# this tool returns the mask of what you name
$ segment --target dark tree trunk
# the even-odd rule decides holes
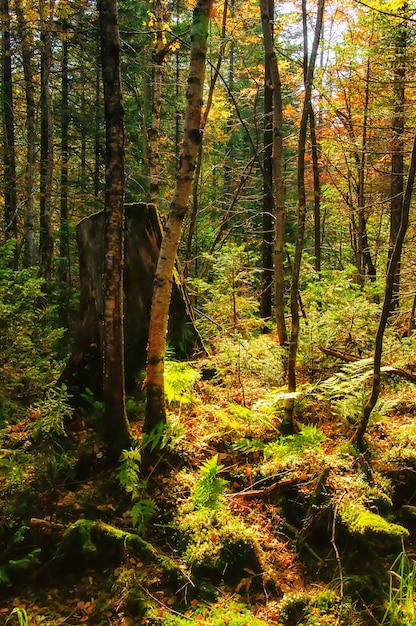
[[[406,187],[403,198],[402,205],[400,212],[401,216],[400,226],[396,238],[394,248],[390,256],[385,283],[384,298],[383,304],[375,340],[372,391],[370,397],[364,407],[359,426],[354,433],[351,441],[359,447],[363,440],[371,414],[375,406],[379,396],[381,387],[381,363],[383,347],[384,334],[388,319],[392,301],[395,291],[395,281],[397,266],[400,262],[403,245],[408,226],[410,207],[416,172],[416,136],[413,145],[413,146]]]
[[[101,158],[101,133],[100,133],[102,122],[101,90],[100,54],[98,50],[97,59],[97,63],[95,81],[95,117],[94,146],[94,205],[98,210],[101,204],[100,200],[101,184],[100,185],[102,159]]]
[[[312,156],[313,176],[314,200],[314,245],[315,269],[319,277],[321,271],[321,190],[319,164],[319,148],[316,131],[316,115],[311,104],[309,119],[310,125],[311,147]]]
[[[273,215],[274,209],[273,186],[272,165],[273,143],[273,90],[271,81],[270,62],[266,54],[264,64],[265,68],[264,79],[264,100],[263,147],[263,199],[262,222],[262,272],[261,295],[261,304],[260,311],[262,319],[270,319],[272,315],[273,260],[273,248],[274,230]]]
[[[100,36],[102,71],[103,78],[106,137],[105,206],[104,211],[104,244],[105,250],[103,272],[103,382],[104,408],[104,435],[111,452],[116,456],[125,448],[130,447],[130,432],[125,407],[124,348],[123,307],[124,221],[124,187],[125,183],[124,160],[124,113],[120,74],[120,43],[116,0],[99,0],[98,5],[100,20]]]
[[[146,364],[146,356],[153,283],[162,235],[162,227],[158,213],[152,205],[141,203],[125,204],[125,254],[124,287],[125,375],[127,393],[134,393],[138,383],[142,383]],[[88,387],[97,399],[102,400],[103,396],[102,356],[103,332],[102,320],[104,308],[103,301],[102,268],[104,261],[104,213],[101,211],[83,219],[77,226],[76,233],[79,255],[80,289],[80,307],[79,320],[71,356],[60,378],[68,387],[76,403],[83,401],[80,397]],[[195,348],[201,348],[201,340],[195,328],[193,315],[178,266],[175,267],[172,300],[169,317],[168,339],[176,358],[190,358],[194,353]]]
[[[4,215],[5,225],[4,231],[7,238],[15,238],[17,241],[17,210],[16,177],[15,142],[14,119],[13,88],[10,37],[10,24],[9,5],[8,0],[1,0],[2,34],[2,101],[4,148],[4,197],[5,211]],[[17,270],[17,245],[13,261],[13,265]]]
[[[400,228],[404,188],[404,144],[403,140],[405,119],[405,89],[406,67],[406,52],[408,41],[408,27],[407,22],[404,18],[396,30],[394,46],[395,45],[393,61],[393,102],[391,176],[390,226],[389,249],[389,258],[391,257]],[[391,304],[391,309],[399,308],[400,272],[400,261],[396,265]],[[406,1],[400,10],[404,13],[407,7]]]
[[[53,120],[52,101],[49,84],[52,60],[50,25],[43,15],[44,8],[41,2],[41,21],[43,26],[40,39],[41,43],[41,97],[40,101],[41,117],[40,177],[40,204],[39,227],[39,247],[40,253],[39,276],[46,279],[50,278],[54,244],[54,239],[52,225],[52,199],[53,161],[54,156],[53,147]]]
[[[35,194],[34,190],[35,180],[35,150],[36,128],[36,115],[35,94],[32,63],[34,46],[32,33],[25,20],[22,6],[20,0],[15,0],[15,7],[18,24],[19,35],[21,42],[25,87],[26,109],[26,123],[27,129],[26,140],[27,146],[26,159],[24,203],[25,208],[24,223],[24,242],[23,263],[24,267],[29,267],[35,263],[35,221],[34,200]]]
[[[284,243],[286,216],[283,174],[283,115],[281,85],[279,68],[273,42],[271,23],[274,12],[274,0],[261,0],[260,4],[264,44],[266,57],[269,66],[273,92],[273,153],[272,157],[273,177],[275,196],[275,223],[274,246],[274,270],[275,312],[278,341],[281,346],[287,346],[287,332],[284,311],[285,307],[284,296]]]
[[[60,197],[60,213],[59,246],[58,277],[60,297],[59,306],[59,317],[60,325],[67,328],[69,321],[69,234],[68,211],[68,178],[69,156],[69,144],[68,133],[69,129],[68,74],[68,40],[65,35],[62,42],[61,85],[62,90],[61,99],[61,172]],[[63,23],[63,31],[66,35],[67,24]]]
[[[151,109],[152,107],[151,125],[147,133],[148,143],[149,177],[149,198],[156,208],[159,208],[161,174],[160,153],[160,121],[162,98],[163,76],[163,65],[166,52],[164,42],[163,21],[163,9],[162,0],[153,0],[153,7],[152,8],[155,21],[155,47],[152,54]]]

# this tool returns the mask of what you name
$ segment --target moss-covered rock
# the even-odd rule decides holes
[[[339,515],[351,535],[363,537],[370,542],[380,542],[380,540],[389,544],[395,544],[400,543],[402,539],[409,536],[409,532],[405,527],[395,523],[391,523],[381,516],[368,510],[363,506],[359,504],[350,504],[343,507],[339,510]]]

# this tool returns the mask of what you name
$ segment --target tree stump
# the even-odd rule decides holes
[[[125,345],[125,372],[127,393],[132,393],[141,374],[146,368],[146,353],[154,277],[162,234],[160,217],[153,204],[133,203],[125,206],[124,321]],[[80,294],[80,308],[78,325],[76,329],[72,353],[58,383],[64,383],[76,401],[88,387],[96,399],[102,399],[102,327],[103,303],[102,274],[104,258],[104,215],[101,211],[83,219],[77,226],[76,235],[79,254]],[[175,270],[169,319],[168,340],[176,358],[190,358],[198,347],[202,347],[201,339],[195,327],[193,314],[178,264]]]

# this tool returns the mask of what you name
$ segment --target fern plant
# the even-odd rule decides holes
[[[218,453],[210,459],[206,461],[201,465],[200,470],[201,478],[195,485],[193,492],[192,501],[194,509],[198,509],[207,508],[213,510],[218,509],[224,500],[224,491],[229,481],[218,476],[223,468],[222,464],[218,464]]]
[[[191,399],[190,393],[193,386],[200,377],[199,373],[193,369],[190,365],[184,362],[166,361],[165,366],[165,393],[168,404],[179,403],[189,403]]]
[[[65,419],[71,419],[73,411],[70,405],[70,397],[64,384],[60,387],[51,387],[46,391],[45,398],[34,406],[31,410],[31,415],[35,422],[32,433],[34,439],[41,437],[52,441],[57,437],[66,437],[66,432],[64,426]]]
[[[143,534],[148,523],[157,511],[156,505],[153,499],[144,497],[146,489],[146,482],[141,477],[140,471],[141,457],[141,453],[139,449],[135,448],[123,451],[120,457],[120,463],[118,475],[119,481],[125,492],[130,495],[133,503],[130,513],[132,524],[139,534]]]
[[[289,463],[295,460],[304,450],[309,449],[318,450],[323,442],[328,438],[314,425],[300,425],[300,433],[283,437],[279,437],[276,441],[264,446],[264,455],[265,459],[271,458],[275,461],[282,461]]]

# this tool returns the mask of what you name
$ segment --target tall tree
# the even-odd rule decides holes
[[[190,65],[186,98],[185,125],[183,143],[176,183],[175,191],[165,226],[154,282],[150,323],[147,359],[147,401],[144,428],[145,432],[150,432],[166,422],[166,414],[164,384],[164,363],[168,317],[174,267],[183,221],[188,209],[188,203],[192,189],[195,166],[202,138],[202,134],[200,129],[206,60],[208,29],[214,0],[197,0],[193,13],[191,34]]]
[[[54,244],[54,239],[52,223],[52,194],[54,159],[54,139],[53,110],[50,86],[52,55],[51,29],[52,11],[49,0],[40,0],[40,12],[41,34],[40,38],[41,48],[41,94],[40,98],[41,120],[40,172],[40,203],[39,226],[39,245],[40,255],[39,276],[46,279],[50,278]]]
[[[60,293],[59,312],[60,324],[64,327],[68,327],[69,317],[69,244],[68,199],[69,143],[69,104],[68,99],[69,95],[68,56],[68,51],[67,22],[63,19],[62,42],[61,79],[61,163],[60,208],[59,249],[59,254],[58,277]]]
[[[393,81],[392,87],[393,93],[393,108],[391,154],[391,190],[390,213],[389,259],[391,257],[399,231],[402,217],[401,212],[403,204],[404,182],[404,139],[405,117],[405,96],[406,62],[409,32],[406,16],[408,5],[406,0],[398,10],[404,17],[394,29],[393,40],[393,59],[392,63]],[[400,276],[400,260],[396,264],[391,308],[398,308],[399,304]]]
[[[123,327],[123,271],[124,249],[124,192],[125,180],[124,157],[124,112],[120,74],[120,45],[117,6],[116,0],[99,0],[101,58],[104,89],[104,98],[106,139],[105,205],[104,209],[105,229],[104,296],[103,390],[104,394],[104,430],[107,443],[111,454],[115,456],[130,445],[130,432],[125,407],[124,344]]]
[[[34,206],[35,166],[36,126],[36,113],[35,94],[33,61],[34,47],[33,34],[26,21],[21,0],[15,0],[15,8],[17,19],[19,36],[21,43],[24,78],[26,107],[26,143],[25,180],[24,203],[25,208],[24,221],[24,242],[23,263],[25,267],[31,266],[35,260],[35,210]]]
[[[160,150],[159,146],[160,136],[160,119],[162,98],[163,76],[163,68],[164,58],[168,49],[164,43],[164,31],[163,4],[162,0],[153,0],[154,30],[155,28],[155,44],[152,56],[152,77],[151,84],[152,88],[151,101],[152,112],[151,121],[151,125],[147,133],[148,141],[149,179],[149,196],[151,201],[157,208],[159,207],[160,185]]]
[[[5,211],[4,215],[6,236],[17,238],[17,208],[16,175],[15,140],[12,70],[12,60],[10,40],[10,23],[9,4],[8,0],[1,0],[2,36],[2,112],[4,136],[4,197]],[[17,246],[13,265],[17,266]]]
[[[314,71],[321,32],[324,9],[324,0],[318,0],[314,37],[305,75],[304,96],[298,139],[297,187],[298,203],[297,232],[291,282],[290,301],[290,308],[292,324],[289,345],[288,368],[288,392],[290,396],[286,402],[284,419],[282,423],[282,431],[293,432],[294,428],[294,398],[292,394],[296,393],[297,379],[297,356],[300,325],[298,298],[299,284],[307,208],[305,180],[305,158],[308,118],[310,111]]]
[[[287,332],[284,311],[285,307],[284,298],[284,241],[286,217],[283,172],[283,109],[281,83],[278,63],[273,44],[272,27],[271,28],[274,12],[274,2],[270,0],[261,0],[260,4],[263,33],[266,61],[266,65],[269,69],[273,95],[273,137],[272,160],[272,177],[274,185],[275,225],[274,250],[275,313],[278,339],[281,346],[285,346],[287,342]]]
[[[402,197],[402,205],[400,210],[401,220],[394,247],[389,259],[385,282],[384,297],[383,304],[376,335],[374,347],[374,355],[372,389],[370,396],[364,406],[360,422],[352,437],[352,442],[358,446],[362,444],[371,414],[375,406],[379,396],[381,387],[381,363],[383,348],[384,335],[390,311],[393,298],[395,294],[395,283],[397,266],[400,262],[403,245],[408,228],[410,207],[416,173],[416,136],[415,136],[404,195]]]
[[[273,91],[270,67],[270,60],[266,52],[264,60],[264,96],[263,113],[264,117],[263,126],[263,198],[262,221],[263,232],[262,241],[262,270],[261,301],[260,310],[262,318],[269,319],[272,315],[273,260],[273,239],[274,229],[273,216],[274,208],[272,162],[273,150]],[[269,25],[271,20],[269,15],[273,16],[274,10],[274,0],[270,0],[270,5],[264,19],[268,19]]]

